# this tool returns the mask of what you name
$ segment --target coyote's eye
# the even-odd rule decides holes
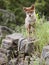
[[[35,11],[31,10],[30,13],[33,13]]]
[[[30,13],[33,13],[31,10]]]
[[[27,13],[29,13],[28,10]]]

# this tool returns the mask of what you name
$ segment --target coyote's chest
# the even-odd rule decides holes
[[[28,24],[33,24],[36,20],[36,18],[34,14],[32,17],[26,17],[25,22],[26,26]]]

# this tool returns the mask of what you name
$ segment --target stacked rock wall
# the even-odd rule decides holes
[[[0,55],[6,56],[6,59],[3,57],[4,59],[3,60],[6,60],[6,61],[2,61],[2,56],[0,56],[0,63],[2,65],[2,64],[4,65],[3,62],[5,62],[5,65],[24,65],[24,61],[27,64],[30,63],[30,57],[32,57],[32,55],[34,52],[33,51],[34,51],[34,45],[33,45],[34,41],[31,41],[23,37],[23,35],[21,33],[13,33],[13,34],[8,35],[5,37],[5,39],[2,40],[1,48],[0,48]],[[28,59],[27,62],[23,60],[26,60],[26,58]],[[7,59],[7,60],[6,59]],[[31,64],[30,65],[31,65]]]
[[[41,60],[42,62],[40,63],[44,62],[46,64],[44,65],[49,65],[49,45],[45,46],[44,45],[41,56]]]

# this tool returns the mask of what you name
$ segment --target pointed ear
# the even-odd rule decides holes
[[[26,7],[23,7],[23,10],[26,11]]]
[[[33,3],[31,6],[32,11],[33,10],[35,9],[35,5]]]

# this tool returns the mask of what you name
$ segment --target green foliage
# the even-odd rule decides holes
[[[6,7],[5,8],[5,4],[4,0],[0,0],[0,7],[1,9],[5,9]]]
[[[47,44],[49,41],[49,21],[48,23],[44,17],[43,17],[39,19],[37,18],[36,26],[35,31],[36,29],[36,36],[38,40],[39,38],[39,41],[35,44],[36,46],[36,51],[39,51],[41,53],[43,46]],[[17,31],[18,29],[18,32],[22,33],[26,38],[27,35],[26,30],[24,26],[19,26],[21,27],[17,26],[15,30]],[[38,16],[37,15],[37,17],[38,17]],[[37,49],[37,47],[38,47],[38,48]]]
[[[9,11],[9,10],[15,14],[16,18],[16,25],[19,25],[24,24],[25,14],[23,10],[23,7],[28,6],[26,7],[30,6],[35,3],[36,12],[40,13],[38,14],[41,15],[46,14],[44,15],[49,16],[49,0],[0,0],[0,7],[1,9],[5,9]]]
[[[37,12],[42,15],[44,14],[45,16],[49,16],[49,12],[48,14],[49,10],[49,0],[36,0],[35,5],[36,9],[36,13]]]
[[[27,36],[26,31],[25,29],[24,26],[21,25],[24,24],[24,21],[25,21],[25,14],[23,10],[23,7],[27,6],[27,7],[33,4],[33,3],[35,3],[36,12],[37,14],[36,15],[37,15],[37,23],[36,23],[36,36],[41,40],[38,42],[39,49],[41,53],[42,47],[43,47],[43,45],[45,45],[48,42],[48,39],[49,39],[49,22],[46,22],[46,20],[45,20],[45,16],[42,17],[41,19],[40,16],[38,13],[41,13],[42,15],[45,14],[47,16],[49,15],[49,0],[0,0],[0,7],[1,9],[5,9],[7,10],[10,11],[11,14],[11,12],[14,13],[15,16],[16,16],[16,22],[15,22],[12,20],[12,21],[9,20],[8,23],[5,25],[17,31],[17,32],[21,32],[24,36]],[[0,25],[4,25],[5,24],[5,21],[2,19],[2,13],[0,13]],[[7,18],[5,17],[6,20]],[[20,25],[18,26],[18,25]],[[19,27],[20,26],[20,27]]]
[[[24,14],[23,7],[25,6],[29,6],[33,4],[36,0],[1,0],[0,3],[0,7],[3,9],[5,9],[9,11],[9,10],[15,14],[16,16],[16,24],[19,25],[24,24],[25,12]]]
[[[48,34],[49,28],[49,23],[47,22],[43,23],[42,25],[40,24],[41,25],[37,24],[36,31],[37,38],[39,38],[39,43],[38,41],[39,48],[40,53],[41,52],[44,45],[47,44],[48,40],[49,42],[49,32]]]

